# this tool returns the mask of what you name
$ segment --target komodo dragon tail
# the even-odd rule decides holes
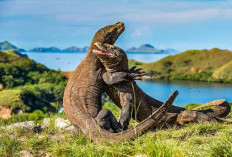
[[[112,133],[106,130],[100,128],[100,127],[94,119],[80,111],[79,109],[75,108],[76,115],[81,114],[81,116],[75,117],[71,117],[74,118],[71,123],[72,123],[81,130],[84,135],[94,141],[102,143],[103,142],[121,142],[125,141],[132,140],[143,134],[154,126],[166,113],[169,107],[171,106],[175,99],[178,94],[179,94],[178,91],[175,91],[162,106],[146,119],[141,122],[135,127],[119,133]],[[82,119],[85,122],[81,123]],[[79,118],[82,117],[81,119]]]
[[[228,115],[231,109],[231,107],[229,103],[224,99],[218,99],[220,100],[215,100],[201,105],[193,109],[194,110],[199,110],[204,113],[212,117],[224,117]],[[211,109],[201,110],[200,109],[207,107],[210,107],[213,106],[217,106]]]

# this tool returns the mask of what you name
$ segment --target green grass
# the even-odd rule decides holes
[[[190,124],[180,129],[176,128],[163,130],[159,129],[156,131],[147,133],[134,141],[112,144],[96,144],[85,138],[80,134],[74,134],[73,132],[56,129],[52,127],[45,129],[39,134],[35,134],[32,130],[27,130],[19,129],[12,131],[1,129],[0,144],[0,156],[15,156],[19,155],[19,152],[23,150],[27,150],[31,152],[35,155],[42,151],[49,155],[58,156],[132,156],[141,154],[151,156],[161,156],[165,157],[177,156],[181,157],[188,156],[232,156],[232,149],[231,145],[232,137],[231,135],[232,131],[232,125],[222,124],[198,123],[200,124]]]
[[[19,56],[14,54],[14,53],[11,52],[13,51],[0,51],[0,63],[3,62],[4,63],[13,61],[18,59],[19,57]]]
[[[183,107],[190,110],[195,108],[201,105],[199,104],[189,104]]]
[[[15,50],[11,49],[12,50],[6,50],[1,52],[8,54],[9,55],[11,55],[15,57],[21,57],[19,53]]]
[[[166,57],[158,61],[151,63],[144,63],[131,60],[130,62],[130,66],[137,66],[147,72],[151,76],[156,79],[167,79],[188,80],[203,81],[226,82],[232,82],[232,73],[231,68],[232,62],[232,52],[227,50],[222,50],[216,48],[208,50],[189,50],[185,52],[175,55]]]
[[[232,125],[224,124],[216,124],[205,122],[206,123],[189,124],[181,128],[159,129],[155,131],[147,133],[134,141],[124,142],[125,143],[97,144],[92,142],[81,135],[81,134],[54,128],[53,124],[56,118],[59,117],[65,118],[65,114],[46,115],[51,118],[52,118],[50,127],[45,129],[40,133],[35,133],[31,130],[18,129],[9,131],[4,127],[0,129],[0,156],[20,156],[20,151],[27,150],[37,157],[40,154],[45,154],[55,156],[61,156],[68,157],[73,156],[100,157],[104,156],[109,157],[113,156],[117,157],[122,156],[129,157],[127,156],[143,155],[159,157],[169,157],[200,156],[198,157],[207,156],[217,157],[226,156],[232,156]],[[115,115],[119,115],[120,111],[116,108],[111,103],[107,102],[104,107],[112,110]],[[41,124],[41,121],[37,121],[38,124]]]
[[[231,61],[227,63],[222,66],[216,70],[215,71],[213,74],[213,77],[220,79],[229,79],[227,78],[231,79],[232,77],[231,66],[232,68],[232,61]]]
[[[0,91],[0,105],[7,107],[11,107],[15,108],[17,107],[21,108],[23,108],[26,106],[22,103],[21,96],[21,90],[19,89],[10,89],[6,90]]]

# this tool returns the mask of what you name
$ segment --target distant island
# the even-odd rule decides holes
[[[36,48],[34,48],[27,51],[36,52],[60,52],[61,50],[59,48],[53,47],[46,48],[40,47]]]
[[[64,49],[63,50],[56,47],[49,47],[47,48],[43,47],[39,47],[27,50],[20,48],[19,48],[11,43],[7,41],[2,41],[4,42],[0,42],[0,51],[13,50],[14,50],[20,53],[21,52],[87,52],[89,48],[89,47],[86,46],[82,48],[79,48],[74,46]]]
[[[7,50],[14,50],[20,52],[87,52],[89,48],[90,47],[86,46],[82,48],[74,46],[69,47],[64,49],[62,49],[55,47],[38,47],[27,50],[20,48],[19,48],[7,41],[3,41],[5,42],[0,42],[0,50],[4,51]],[[153,46],[149,44],[144,44],[137,48],[135,47],[129,48],[131,49],[126,50],[126,52],[130,52],[135,53],[140,52],[147,53],[164,54],[175,54],[179,53],[177,50],[169,48],[170,49],[160,49],[156,48]]]
[[[89,48],[88,46],[82,47],[84,48],[80,48],[74,46],[67,48],[62,51],[69,52],[87,52]]]
[[[143,52],[148,53],[165,54],[174,54],[178,53],[178,51],[174,49],[158,49],[153,46],[149,44],[144,44],[137,48],[133,47],[125,51],[128,52]],[[74,46],[64,49],[63,50],[56,47],[53,47],[45,48],[44,47],[34,48],[27,51],[31,52],[87,52],[89,48],[89,47],[85,46],[87,47],[80,48],[75,46]]]
[[[145,44],[141,45],[141,46],[137,48],[133,47],[125,51],[128,52],[144,52],[149,53],[164,54],[174,54],[178,53],[178,51],[174,49],[169,49],[171,48],[167,49],[158,49],[153,46],[149,44]]]
[[[4,42],[0,42],[0,51],[10,50],[14,50],[20,52],[25,52],[25,50],[21,48],[19,48],[12,44],[7,41],[2,41]]]
[[[81,48],[73,46],[65,49],[63,49],[63,50],[56,47],[52,47],[46,48],[42,47],[34,48],[27,51],[31,52],[87,52],[89,48],[89,47],[86,46],[86,47]]]

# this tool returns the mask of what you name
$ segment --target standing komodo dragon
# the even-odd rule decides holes
[[[106,92],[115,103],[118,107],[122,108],[121,113],[120,122],[123,128],[126,129],[129,123],[131,116],[131,111],[133,108],[133,116],[136,120],[141,121],[147,118],[152,112],[152,110],[157,110],[163,103],[149,96],[145,93],[136,85],[135,81],[130,81],[132,82],[127,82],[109,86],[106,88],[107,92]],[[199,111],[193,110],[187,110],[183,108],[175,106],[171,106],[168,111],[168,113],[165,117],[160,124],[167,123],[165,124],[170,125],[177,124],[182,125],[186,123],[200,121],[198,120],[209,121],[216,121],[215,117],[222,117],[227,115],[230,111],[230,105],[223,99],[208,103],[207,106],[211,105],[218,106],[212,109]],[[124,51],[118,47],[109,44],[101,43],[95,43],[96,48],[97,49],[93,51],[103,64],[108,72],[123,71],[128,71],[128,60],[126,55]],[[112,64],[112,61],[117,62],[119,65]],[[132,67],[131,71],[135,70]],[[116,68],[111,68],[114,66]],[[135,108],[131,107],[134,106]]]
[[[76,69],[73,74],[69,80],[64,93],[63,104],[65,111],[65,113],[70,122],[82,132],[85,136],[90,138],[94,141],[102,142],[109,141],[124,141],[134,139],[139,135],[145,132],[155,125],[158,120],[167,112],[167,110],[171,105],[178,94],[176,90],[169,98],[157,111],[152,114],[146,119],[134,128],[118,133],[112,133],[100,127],[96,119],[98,119],[98,116],[110,120],[110,128],[115,129],[114,131],[117,131],[117,123],[111,112],[106,112],[102,109],[101,96],[104,91],[105,84],[102,77],[104,73],[107,73],[104,67],[97,57],[93,53],[94,43],[97,42],[112,44],[115,42],[124,29],[124,24],[119,22],[113,25],[106,26],[98,31],[95,35],[90,46],[88,53],[84,59]],[[125,81],[125,77],[132,79],[136,78],[140,74],[136,75],[135,73],[123,72],[117,72],[113,73],[108,73],[107,78],[113,84]],[[103,127],[106,127],[103,123]],[[100,115],[103,114],[104,116]]]

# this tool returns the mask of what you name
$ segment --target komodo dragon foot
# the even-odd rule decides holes
[[[98,115],[95,119],[100,127],[106,130],[108,130],[112,129],[112,131],[116,133],[122,131],[122,127],[121,125],[114,116],[111,111],[107,109],[104,109],[100,111]]]

